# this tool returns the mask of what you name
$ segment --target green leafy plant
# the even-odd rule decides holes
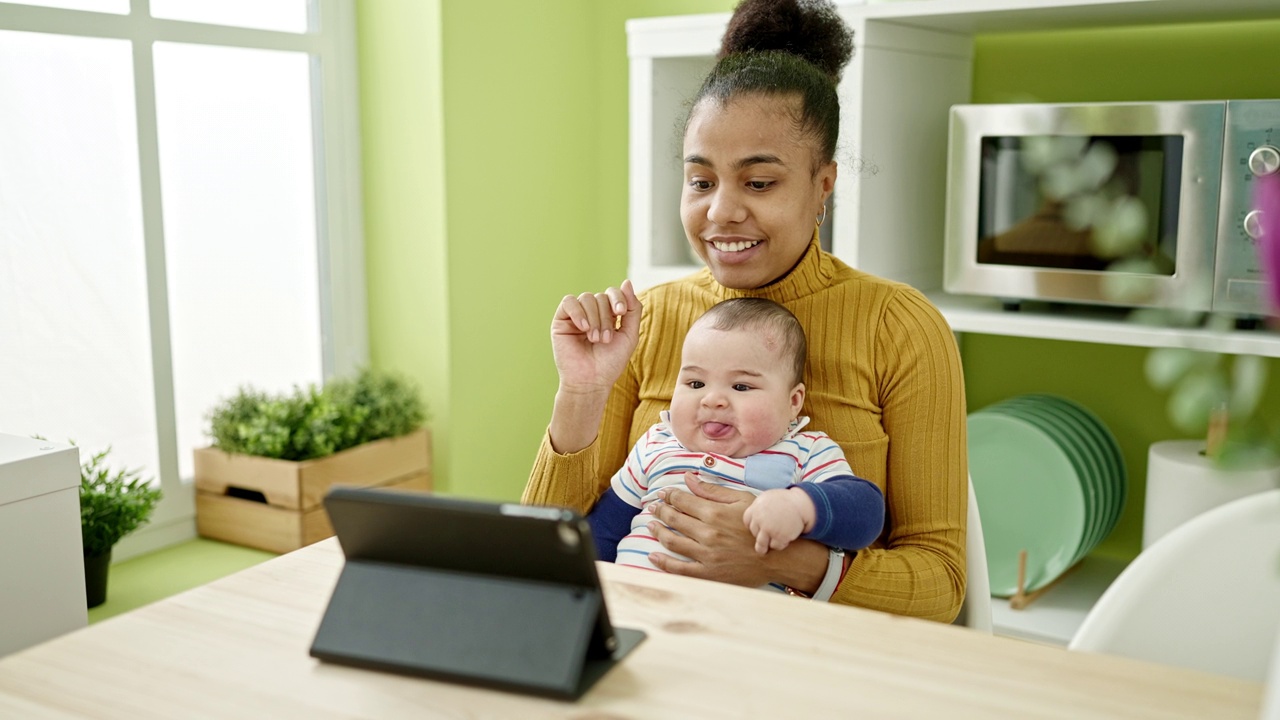
[[[213,408],[208,415],[209,430],[214,446],[226,452],[297,461],[319,458],[371,441],[404,435],[422,426],[428,416],[415,385],[398,375],[364,369],[352,378],[336,379],[322,386],[295,387],[292,392],[273,395],[244,386],[234,395]]]
[[[118,541],[148,521],[156,505],[163,497],[162,491],[143,478],[139,470],[120,469],[115,471],[107,465],[106,459],[111,451],[110,446],[81,462],[80,504],[84,555],[88,557],[100,556],[110,551]]]

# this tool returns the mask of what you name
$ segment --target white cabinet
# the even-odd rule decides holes
[[[834,195],[832,252],[856,268],[913,285],[928,293],[956,331],[1145,346],[1180,346],[1280,357],[1280,334],[1259,331],[1227,332],[1139,327],[1112,312],[1082,310],[1071,314],[1004,313],[995,300],[951,295],[941,292],[947,125],[950,105],[970,101],[974,34],[986,33],[1280,17],[1280,3],[1272,0],[906,0],[891,3],[839,4],[841,13],[855,33],[855,55],[841,82],[842,124],[838,158],[841,168]],[[630,276],[641,288],[688,274],[697,267],[681,228],[678,207],[682,174],[679,161],[680,121],[702,77],[711,66],[729,15],[722,14],[632,20],[627,23],[630,63]]]
[[[78,449],[67,445],[8,435],[0,435],[0,657],[87,625],[87,607],[84,581],[79,502],[80,472]]]

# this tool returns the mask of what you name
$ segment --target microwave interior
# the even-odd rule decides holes
[[[1105,271],[1119,256],[1143,258],[1149,274],[1173,275],[1176,270],[1179,206],[1184,140],[1180,135],[1079,135],[1075,136],[988,136],[982,137],[976,262],[980,264],[1099,271]],[[1122,197],[1138,200],[1130,205],[1122,253],[1114,244],[1099,241],[1095,233],[1106,230],[1107,203]]]

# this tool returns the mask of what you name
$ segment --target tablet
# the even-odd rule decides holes
[[[644,639],[644,633],[611,625],[596,571],[594,544],[586,520],[571,510],[450,498],[430,494],[362,488],[333,488],[324,502],[346,560],[311,647],[310,654],[324,661],[562,698],[577,698]]]

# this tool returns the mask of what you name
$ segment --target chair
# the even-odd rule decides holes
[[[1258,681],[1263,681],[1280,627],[1280,502],[1280,489],[1241,498],[1206,512],[1169,532],[1143,551],[1116,579],[1088,614],[1068,647],[1073,650],[1104,652]]]
[[[989,634],[992,633],[990,585],[985,547],[976,495],[970,477],[968,496],[966,557],[967,557],[967,584],[965,596],[960,611],[953,624],[960,625]]]
[[[1278,633],[1275,640],[1275,648],[1272,655],[1271,665],[1264,695],[1262,712],[1258,720],[1280,720],[1280,633]]]

